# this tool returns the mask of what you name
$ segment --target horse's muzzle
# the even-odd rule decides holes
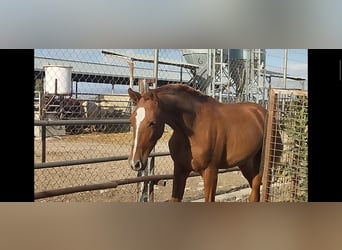
[[[144,164],[139,160],[137,161],[131,161],[129,162],[131,167],[134,171],[141,171],[145,169],[146,168],[146,164]]]

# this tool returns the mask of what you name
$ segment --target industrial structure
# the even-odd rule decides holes
[[[266,89],[267,88],[265,63],[266,57],[264,49],[186,49],[182,50],[184,58],[189,62],[201,66],[197,72],[188,83],[196,88],[206,92],[206,93],[222,102],[251,101],[256,102],[266,101]]]
[[[130,112],[130,106],[127,94],[118,95],[114,93],[114,86],[137,87],[141,84],[147,84],[151,87],[177,82],[187,84],[211,96],[221,102],[226,103],[246,101],[256,102],[266,106],[271,77],[282,77],[266,70],[266,49],[179,49],[180,55],[178,59],[153,58],[153,55],[132,54],[128,55],[118,53],[114,50],[103,50],[96,52],[104,58],[108,59],[106,63],[81,59],[76,59],[73,51],[63,56],[47,56],[35,55],[34,61],[35,69],[35,81],[39,83],[44,87],[36,95],[35,102],[36,112],[35,119],[102,119],[118,117],[127,117]],[[78,86],[83,83],[101,83],[112,87],[112,94],[92,93],[92,99],[79,96],[90,93],[81,93]],[[121,60],[121,63],[114,63],[114,59]],[[155,67],[159,73],[155,78]],[[90,110],[94,110],[95,114],[89,114]],[[89,109],[89,105],[98,107]],[[119,106],[116,99],[120,100]],[[160,66],[156,68],[156,62]],[[150,83],[157,83],[155,86]]]

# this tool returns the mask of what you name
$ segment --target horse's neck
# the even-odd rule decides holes
[[[197,108],[199,104],[191,100],[188,96],[184,95],[166,95],[160,99],[163,107],[163,110],[165,114],[164,118],[166,123],[176,131],[183,131],[181,133],[192,134],[192,128],[196,117],[196,113],[195,109]]]

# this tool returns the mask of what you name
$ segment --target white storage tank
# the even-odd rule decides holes
[[[47,65],[49,66],[44,66],[45,73],[44,90],[46,94],[66,95],[70,95],[71,93],[72,79],[71,81],[72,68],[71,66],[51,65]]]
[[[193,64],[201,66],[199,67],[206,65],[208,58],[208,49],[181,49],[183,56],[187,62]]]
[[[183,56],[188,63],[197,64],[195,65],[203,66],[207,63],[208,53],[208,49],[181,49]],[[228,61],[228,55],[231,61],[236,60],[248,60],[250,57],[250,49],[223,49],[223,61]],[[260,49],[261,57],[261,62],[265,62],[266,57],[266,53],[265,49]]]

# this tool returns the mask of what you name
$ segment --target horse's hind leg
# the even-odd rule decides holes
[[[252,179],[251,189],[252,189],[251,193],[249,197],[249,202],[259,202],[260,200],[260,191],[261,181],[262,177],[260,173],[257,173]]]
[[[244,176],[248,181],[251,188],[251,192],[249,198],[249,202],[256,202],[260,201],[260,188],[262,179],[262,175],[259,170],[261,158],[261,150],[255,157],[244,164],[244,165],[240,166],[241,171]]]

